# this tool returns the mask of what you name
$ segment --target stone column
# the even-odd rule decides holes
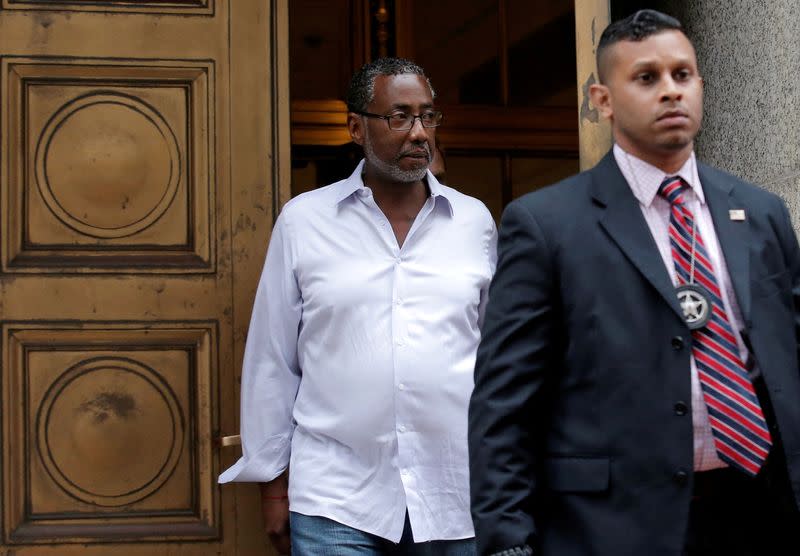
[[[589,87],[597,82],[596,71],[596,47],[602,31],[609,23],[610,6],[608,0],[575,0],[576,40],[576,61],[578,92],[580,169],[585,170],[595,165],[606,153],[611,148],[612,142],[610,124],[599,115],[598,111],[591,103],[589,97]]]
[[[786,200],[792,214],[796,230],[800,230],[800,118],[793,112],[800,103],[800,76],[798,63],[800,27],[796,0],[663,0],[659,9],[678,17],[684,24],[697,49],[700,68],[705,80],[705,119],[697,143],[697,153],[702,160],[740,176],[780,195]]]

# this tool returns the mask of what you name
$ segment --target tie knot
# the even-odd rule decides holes
[[[688,188],[688,184],[680,177],[676,176],[665,177],[658,190],[658,195],[664,198],[671,204],[683,204],[683,193]]]

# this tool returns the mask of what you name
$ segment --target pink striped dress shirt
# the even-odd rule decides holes
[[[707,247],[722,294],[724,306],[734,331],[742,360],[747,361],[748,353],[740,333],[743,327],[743,320],[732,285],[726,262],[719,243],[697,171],[696,158],[694,152],[679,171],[674,174],[667,174],[658,168],[631,155],[615,143],[613,153],[617,164],[636,198],[673,283],[678,285],[668,237],[670,207],[668,202],[657,195],[660,184],[669,175],[681,176],[692,189],[684,194],[687,201],[687,207],[695,216],[699,232]],[[692,396],[692,411],[694,434],[694,471],[701,471],[724,467],[725,463],[718,458],[694,359],[691,356],[690,365]]]

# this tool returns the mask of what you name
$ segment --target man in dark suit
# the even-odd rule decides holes
[[[599,81],[591,90],[593,103],[612,123],[615,147],[595,168],[510,203],[501,222],[498,261],[477,360],[469,422],[472,509],[480,555],[609,556],[799,555],[797,499],[800,494],[800,368],[798,364],[798,304],[800,293],[800,250],[785,205],[778,197],[695,160],[693,142],[702,118],[702,84],[693,47],[677,19],[645,9],[606,28],[597,49]]]

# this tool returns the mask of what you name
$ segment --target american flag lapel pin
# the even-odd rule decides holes
[[[731,221],[745,221],[745,211],[742,209],[730,209],[729,212],[729,217]]]

